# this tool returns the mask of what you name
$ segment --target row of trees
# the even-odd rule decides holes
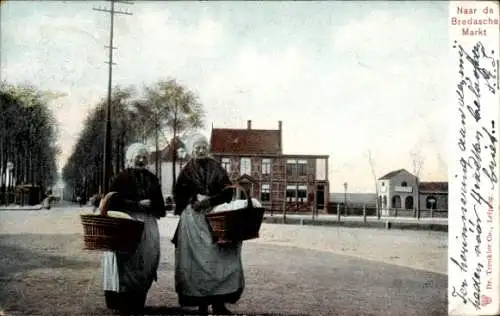
[[[12,85],[2,82],[0,87],[0,182],[2,203],[7,203],[7,193],[13,193],[15,185],[30,184],[39,186],[42,190],[54,184],[57,179],[57,169],[56,160],[58,153],[58,149],[56,145],[57,138],[57,127],[55,118],[48,104],[51,98],[46,93],[30,86],[20,86]]]
[[[151,86],[145,86],[139,90],[133,87],[115,87],[112,94],[111,111],[112,170],[114,175],[125,167],[125,150],[132,142],[154,143],[157,152],[163,144],[171,143],[175,146],[178,142],[171,142],[180,135],[203,126],[204,118],[204,110],[196,95],[186,87],[175,80],[162,80]],[[108,102],[103,98],[88,114],[84,123],[84,127],[62,172],[63,180],[74,198],[78,196],[85,200],[90,196],[100,192],[103,179],[103,169],[105,129],[105,109]],[[158,155],[154,155],[156,159],[156,170],[158,173]],[[175,153],[173,167],[175,169]]]

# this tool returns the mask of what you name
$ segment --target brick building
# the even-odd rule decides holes
[[[285,210],[289,212],[307,212],[316,211],[320,213],[325,213],[329,195],[328,168],[328,155],[301,155],[283,154],[282,145],[282,124],[280,120],[277,130],[252,129],[251,121],[247,121],[247,129],[212,128],[210,140],[212,155],[228,172],[233,182],[241,186],[254,197],[260,200],[266,209],[279,212]],[[243,197],[243,193],[239,192],[240,197]]]

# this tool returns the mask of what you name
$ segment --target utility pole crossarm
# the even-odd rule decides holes
[[[120,14],[129,15],[133,15],[132,13],[123,11],[120,11],[112,9],[110,10],[111,9],[94,8],[93,9],[93,10],[98,11],[105,12],[113,14]]]

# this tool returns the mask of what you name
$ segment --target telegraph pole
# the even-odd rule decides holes
[[[113,49],[117,48],[113,46],[114,34],[114,15],[117,14],[132,15],[132,13],[115,10],[115,3],[132,4],[132,2],[111,0],[111,9],[92,8],[94,9],[92,10],[106,12],[110,14],[110,31],[109,46],[104,47],[109,49],[109,60],[105,62],[109,65],[108,72],[109,70],[108,79],[108,91],[106,111],[105,137],[104,146],[104,167],[103,182],[100,193],[106,193],[109,191],[109,187],[111,175],[111,165],[112,161],[111,152],[111,112],[112,90],[112,73],[113,59]]]

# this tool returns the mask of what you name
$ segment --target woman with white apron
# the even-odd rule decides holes
[[[144,222],[144,228],[141,240],[134,254],[114,252],[105,252],[102,257],[102,272],[104,292],[107,307],[125,312],[138,312],[143,309],[147,295],[153,281],[157,279],[157,273],[160,257],[160,240],[157,220],[166,215],[164,202],[159,181],[157,177],[146,169],[148,152],[143,144],[137,143],[131,145],[126,151],[126,160],[127,168],[118,174],[113,180],[110,186],[110,192],[117,192],[119,199],[114,201],[116,209],[125,210],[130,217]],[[109,207],[113,209],[112,202]]]

